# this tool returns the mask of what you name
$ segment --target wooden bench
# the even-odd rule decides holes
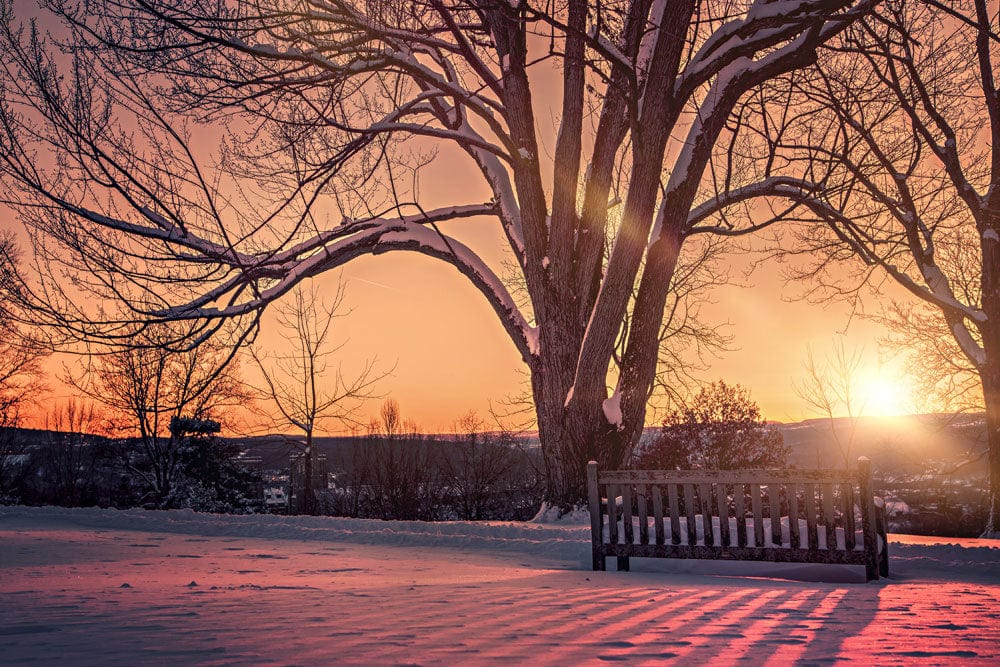
[[[864,565],[868,582],[888,574],[888,557],[884,518],[873,494],[870,461],[862,456],[855,470],[702,470],[680,471],[632,470],[599,471],[595,462],[588,463],[588,490],[592,532],[594,570],[606,570],[606,557],[617,556],[618,570],[629,570],[629,557],[720,559]]]

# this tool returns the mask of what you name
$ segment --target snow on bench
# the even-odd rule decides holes
[[[889,575],[884,517],[873,493],[870,461],[862,456],[855,470],[698,470],[682,471],[626,470],[599,471],[595,461],[588,464],[588,490],[591,520],[594,570],[606,570],[606,557],[617,556],[618,570],[629,570],[629,557],[721,559],[865,565],[867,581]]]

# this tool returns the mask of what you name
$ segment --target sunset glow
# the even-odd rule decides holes
[[[901,416],[912,412],[913,400],[910,389],[904,380],[884,375],[872,374],[864,378],[861,383],[863,407],[862,412],[865,416],[882,417]]]
[[[1,665],[421,664],[458,665],[1000,664],[1000,82],[1000,3],[851,0],[0,0],[0,601]]]

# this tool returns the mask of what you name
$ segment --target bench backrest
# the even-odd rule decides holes
[[[588,491],[595,551],[602,545],[668,545],[660,550],[666,555],[705,557],[706,550],[727,552],[721,557],[757,559],[785,559],[789,554],[774,554],[774,550],[793,550],[800,555],[796,559],[822,562],[867,562],[870,550],[874,560],[877,541],[870,461],[862,457],[854,470],[621,470],[599,471],[595,462],[588,464]],[[655,550],[637,548],[634,555],[660,553]],[[628,550],[617,549],[624,556]]]

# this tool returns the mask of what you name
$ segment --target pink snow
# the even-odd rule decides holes
[[[0,507],[0,629],[3,664],[310,664],[493,663],[574,665],[623,660],[634,664],[782,664],[844,661],[865,664],[997,663],[1000,659],[1000,549],[995,541],[890,535],[891,579],[865,584],[861,567],[632,559],[632,572],[591,572],[587,516],[556,523],[385,522],[316,517],[228,516],[191,513]]]

